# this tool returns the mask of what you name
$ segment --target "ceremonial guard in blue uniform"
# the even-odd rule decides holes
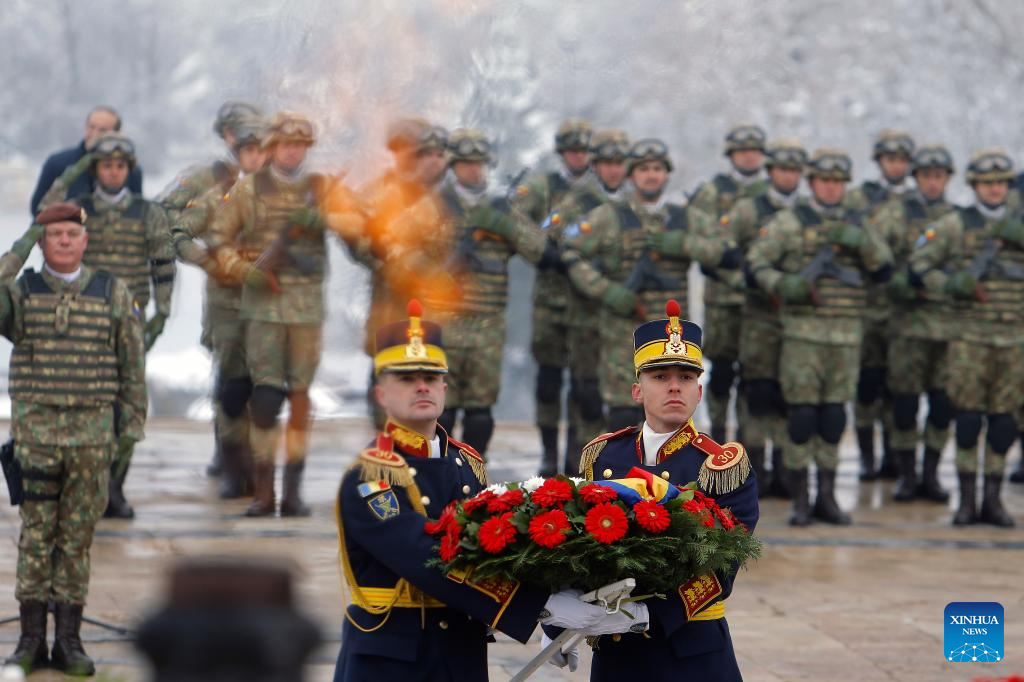
[[[435,538],[423,530],[428,519],[437,519],[448,503],[473,496],[487,485],[484,460],[472,447],[450,438],[436,421],[444,408],[446,361],[439,325],[421,320],[422,311],[418,300],[409,303],[410,319],[383,327],[376,335],[375,396],[389,418],[383,430],[343,476],[337,501],[340,559],[351,602],[346,611],[335,682],[396,680],[402,682],[454,682],[487,680],[487,653],[488,627],[526,643],[539,622],[591,632],[609,631],[612,618],[600,607],[578,601],[576,593],[532,589],[516,581],[497,578],[475,579],[473,574],[447,574],[427,564],[434,556]]]
[[[751,533],[759,517],[757,486],[746,452],[738,442],[720,444],[695,429],[691,418],[701,398],[700,376],[703,372],[700,326],[679,318],[681,307],[674,301],[669,301],[666,318],[645,323],[634,331],[634,361],[638,381],[633,387],[633,400],[644,407],[645,421],[640,428],[634,426],[598,437],[584,448],[580,471],[589,480],[626,478],[635,466],[678,485],[698,481],[699,489],[725,508],[729,508]],[[650,626],[646,633],[603,636],[594,642],[591,681],[655,680],[699,680],[703,682],[735,682],[741,679],[725,615],[725,600],[732,591],[734,572],[704,576],[682,585],[665,599],[651,599],[644,602],[649,608]]]

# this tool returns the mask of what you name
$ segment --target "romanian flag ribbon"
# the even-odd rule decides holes
[[[616,491],[620,499],[631,506],[643,500],[654,500],[663,505],[678,495],[680,491],[668,481],[647,471],[634,467],[627,473],[627,478],[594,481],[594,484],[608,487]]]

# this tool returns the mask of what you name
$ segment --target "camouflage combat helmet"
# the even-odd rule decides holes
[[[931,168],[939,168],[947,170],[951,174],[955,173],[955,169],[951,153],[944,145],[935,144],[922,146],[915,151],[912,160],[912,174],[920,170]]]
[[[555,136],[555,148],[557,152],[574,150],[579,151],[585,151],[589,149],[592,135],[592,127],[587,121],[577,118],[570,118],[565,120],[560,124]]]
[[[725,140],[725,155],[727,156],[736,151],[747,150],[757,150],[764,151],[766,142],[766,133],[761,127],[753,124],[741,124],[732,127],[727,133]]]
[[[225,129],[230,129],[234,132],[247,119],[261,119],[264,115],[262,109],[256,105],[246,101],[227,101],[222,104],[218,110],[213,126],[213,130],[218,136],[223,137]]]
[[[1007,152],[1003,148],[991,147],[976,151],[971,157],[966,172],[966,182],[971,183],[982,181],[1010,181],[1014,179],[1013,161]]]
[[[281,111],[275,115],[269,127],[267,136],[264,142],[264,146],[269,147],[281,141],[295,141],[311,146],[316,143],[316,136],[314,127],[310,119],[302,114],[290,111]]]
[[[236,140],[235,145],[236,150],[244,146],[251,144],[262,145],[268,134],[267,123],[263,118],[248,118],[233,127]]]
[[[590,143],[591,161],[608,161],[612,160],[623,161],[630,155],[630,143],[627,133],[621,130],[610,129],[595,132],[591,138]]]
[[[418,153],[430,149],[446,149],[448,138],[448,133],[443,127],[432,124],[423,118],[414,117],[398,119],[388,127],[386,144],[389,151],[394,152],[411,149]]]
[[[130,168],[134,168],[137,163],[134,144],[131,139],[121,133],[110,131],[102,134],[96,141],[91,151],[94,165],[96,161],[103,159],[122,158],[127,160]]]
[[[448,139],[448,149],[451,163],[459,161],[490,162],[492,149],[491,143],[481,131],[469,128],[459,128],[452,132]]]
[[[630,149],[628,160],[628,172],[632,173],[637,166],[648,161],[659,161],[665,164],[667,170],[670,172],[674,169],[669,153],[668,147],[662,140],[655,138],[645,138],[635,142]]]
[[[852,178],[852,160],[845,151],[834,148],[820,148],[815,150],[806,169],[807,178],[814,178],[837,179],[848,183]]]
[[[775,167],[799,170],[803,170],[808,161],[807,151],[800,140],[796,138],[778,138],[767,144],[765,167]]]
[[[884,154],[895,154],[904,156],[909,159],[912,158],[915,148],[915,144],[909,133],[903,131],[890,129],[885,129],[879,135],[873,145],[873,154],[872,158],[877,161],[880,156]]]

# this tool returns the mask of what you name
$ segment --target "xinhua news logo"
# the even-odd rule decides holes
[[[951,662],[997,662],[1002,660],[1005,654],[1004,647],[1004,610],[1001,604],[994,602],[953,602],[946,606],[944,614],[944,640],[945,658]]]

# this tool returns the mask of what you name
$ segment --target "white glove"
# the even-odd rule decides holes
[[[648,607],[640,602],[621,604],[620,610],[611,614],[606,614],[600,622],[586,629],[587,635],[607,635],[621,633],[642,633],[648,629],[650,617]]]
[[[548,663],[557,667],[562,668],[568,666],[570,672],[576,672],[579,662],[578,639],[576,639],[568,650],[564,651],[558,650],[548,659]],[[542,633],[541,648],[543,650],[554,641],[545,633]]]
[[[542,624],[554,626],[572,630],[587,630],[601,622],[607,615],[604,608],[596,605],[580,601],[581,591],[577,590],[564,590],[550,595],[539,619]]]

